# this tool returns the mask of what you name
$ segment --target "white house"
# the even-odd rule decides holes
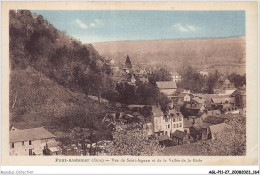
[[[154,136],[166,135],[170,138],[172,133],[176,131],[177,130],[184,131],[183,128],[183,117],[181,113],[174,110],[169,110],[169,112],[165,114],[164,115],[160,108],[156,106],[152,106],[152,114],[153,112],[152,118],[152,122],[147,124],[149,131],[148,130],[149,135],[156,135]]]
[[[46,146],[48,146],[48,150],[49,148],[51,154],[58,154],[61,150],[61,149],[57,144],[55,140],[55,136],[43,127],[20,130],[19,130],[13,127],[9,133],[10,154],[11,155],[17,155],[21,156],[32,155],[43,155],[43,151]]]
[[[171,73],[172,81],[177,82],[181,82],[181,75],[178,74],[178,72],[173,72]]]

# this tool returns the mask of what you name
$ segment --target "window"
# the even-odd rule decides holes
[[[168,123],[168,128],[170,128],[170,125]]]
[[[32,142],[33,141],[29,140],[29,145],[32,145]]]
[[[182,123],[180,123],[180,127],[182,127]]]
[[[167,129],[167,125],[165,125],[165,129]]]
[[[24,141],[22,141],[22,146],[24,146]]]
[[[174,129],[176,125],[174,123],[173,127]]]
[[[179,126],[177,123],[176,125],[177,129]]]
[[[165,131],[165,135],[167,135],[167,131]]]
[[[166,122],[168,122],[168,118],[166,116],[165,121]]]
[[[182,121],[182,118],[180,116],[179,121]]]
[[[14,143],[11,143],[11,148],[14,148]]]
[[[173,122],[175,122],[175,118],[174,117]]]

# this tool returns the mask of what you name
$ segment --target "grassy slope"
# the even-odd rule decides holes
[[[84,111],[89,112],[90,109],[95,117],[96,116],[95,122],[97,126],[99,124],[102,118],[97,116],[102,116],[109,109],[104,105],[99,103],[89,98],[84,94],[76,92],[73,92],[55,82],[54,82],[44,75],[42,75],[41,82],[39,82],[40,78],[40,73],[30,67],[25,70],[13,70],[11,74],[10,91],[10,124],[14,124],[18,128],[22,129],[36,127],[45,126],[51,129],[60,129],[57,122],[59,118],[66,117],[70,115],[76,114],[80,111]],[[17,96],[16,102],[13,108],[14,100]]]

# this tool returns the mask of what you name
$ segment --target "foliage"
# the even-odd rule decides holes
[[[243,87],[242,86],[246,85],[246,75],[241,75],[234,73],[233,73],[229,75],[228,78],[232,84],[233,82],[235,86],[237,88]]]
[[[132,64],[130,59],[128,55],[127,55],[125,64],[126,68],[132,69]]]
[[[205,78],[200,74],[193,68],[192,67],[188,67],[185,71],[183,75],[182,76],[182,80],[179,84],[178,82],[178,87],[181,87],[185,89],[188,89],[195,93],[199,93],[203,91],[205,87]]]
[[[135,99],[135,93],[136,89],[135,89],[136,87],[135,86],[130,84],[126,82],[119,82],[121,83],[117,83],[116,87],[116,91],[117,91],[119,95],[118,97],[118,101],[125,104],[129,104],[134,103]]]
[[[161,81],[172,81],[171,73],[164,68],[160,68],[160,69],[154,71],[153,74],[151,74],[149,75],[149,79],[150,83],[154,84],[154,82]]]
[[[245,124],[246,118],[242,116],[239,117],[235,118],[227,123],[231,127],[227,127],[224,132],[223,132],[216,134],[215,140],[211,140],[211,141],[204,145],[204,149],[208,150],[208,153],[211,155],[232,156],[238,156],[245,155],[246,153],[246,122]]]
[[[80,42],[64,34],[64,32],[59,31],[53,27],[50,23],[41,16],[36,15],[27,10],[16,11],[10,10],[10,51],[11,69],[26,69],[29,65],[41,73],[39,77],[41,81],[42,73],[58,83],[72,90],[98,96],[114,87],[113,82],[110,76],[111,72],[111,68],[105,63],[103,58],[99,55],[92,45],[83,44]]]
[[[213,90],[218,83],[224,83],[219,81],[221,81],[220,77],[221,79],[221,74],[216,70],[212,75],[211,73],[207,79],[207,93],[211,94],[214,93],[214,90]]]
[[[90,139],[89,139],[91,135],[91,131],[89,129],[85,128],[80,128],[79,127],[72,129],[70,132],[70,136],[69,138],[71,139],[71,143],[72,143],[76,144],[77,148],[77,152],[82,152],[83,155],[87,155],[87,144],[90,144],[91,143]]]
[[[115,130],[113,133],[113,144],[108,147],[107,147],[106,151],[108,155],[114,156],[118,155],[145,156],[154,156],[159,155],[161,154],[163,149],[155,138],[149,138],[147,134],[147,130],[142,128],[143,127],[138,124],[132,124],[124,125],[117,123],[115,126]]]
[[[116,89],[118,97],[118,101],[124,104],[134,104],[151,105],[160,104],[163,111],[164,110],[165,111],[166,110],[168,105],[167,105],[170,101],[164,94],[160,92],[158,88],[154,85],[149,83],[139,83],[139,85],[138,86],[132,85],[126,82],[121,82],[117,84]]]

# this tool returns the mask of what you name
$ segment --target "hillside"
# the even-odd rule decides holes
[[[111,111],[107,105],[98,102],[87,97],[85,94],[77,92],[73,92],[67,88],[65,88],[57,83],[54,82],[44,75],[42,75],[42,80],[39,85],[38,80],[40,73],[29,66],[26,70],[15,70],[11,72],[10,91],[10,125],[14,124],[19,129],[39,127],[43,126],[55,132],[60,131],[66,131],[75,127],[87,127],[106,134],[108,134],[107,128],[101,125],[103,118],[107,112]]]
[[[147,65],[148,62],[150,66],[158,65],[165,66],[172,69],[177,70],[181,69],[187,66],[191,66],[195,67],[199,69],[217,69],[221,71],[230,70],[229,68],[240,73],[245,73],[245,37],[237,37],[233,38],[205,39],[177,40],[165,40],[143,41],[129,41],[107,42],[93,43],[94,47],[97,49],[100,54],[106,58],[113,59],[120,65],[125,59],[125,55],[129,55],[133,63]]]
[[[24,69],[29,66],[46,75],[51,79],[63,86],[75,91],[79,91],[87,94],[96,95],[100,95],[103,89],[112,85],[100,84],[105,81],[109,83],[110,67],[105,62],[104,58],[99,55],[92,45],[85,45],[60,31],[55,28],[41,16],[38,16],[26,10],[22,10],[20,11],[10,11],[10,56],[11,68],[12,70],[19,69]]]
[[[31,128],[44,126],[57,135],[62,135],[74,127],[81,127],[88,128],[97,133],[107,138],[111,133],[111,128],[102,124],[102,120],[106,113],[111,111],[109,104],[101,103],[88,97],[89,95],[100,96],[103,92],[113,87],[113,83],[110,73],[110,68],[106,63],[103,57],[101,57],[92,45],[85,45],[60,31],[55,28],[41,16],[36,15],[27,10],[20,10],[18,11],[10,11],[10,87],[9,102],[10,112],[10,125],[14,124],[19,129]]]

